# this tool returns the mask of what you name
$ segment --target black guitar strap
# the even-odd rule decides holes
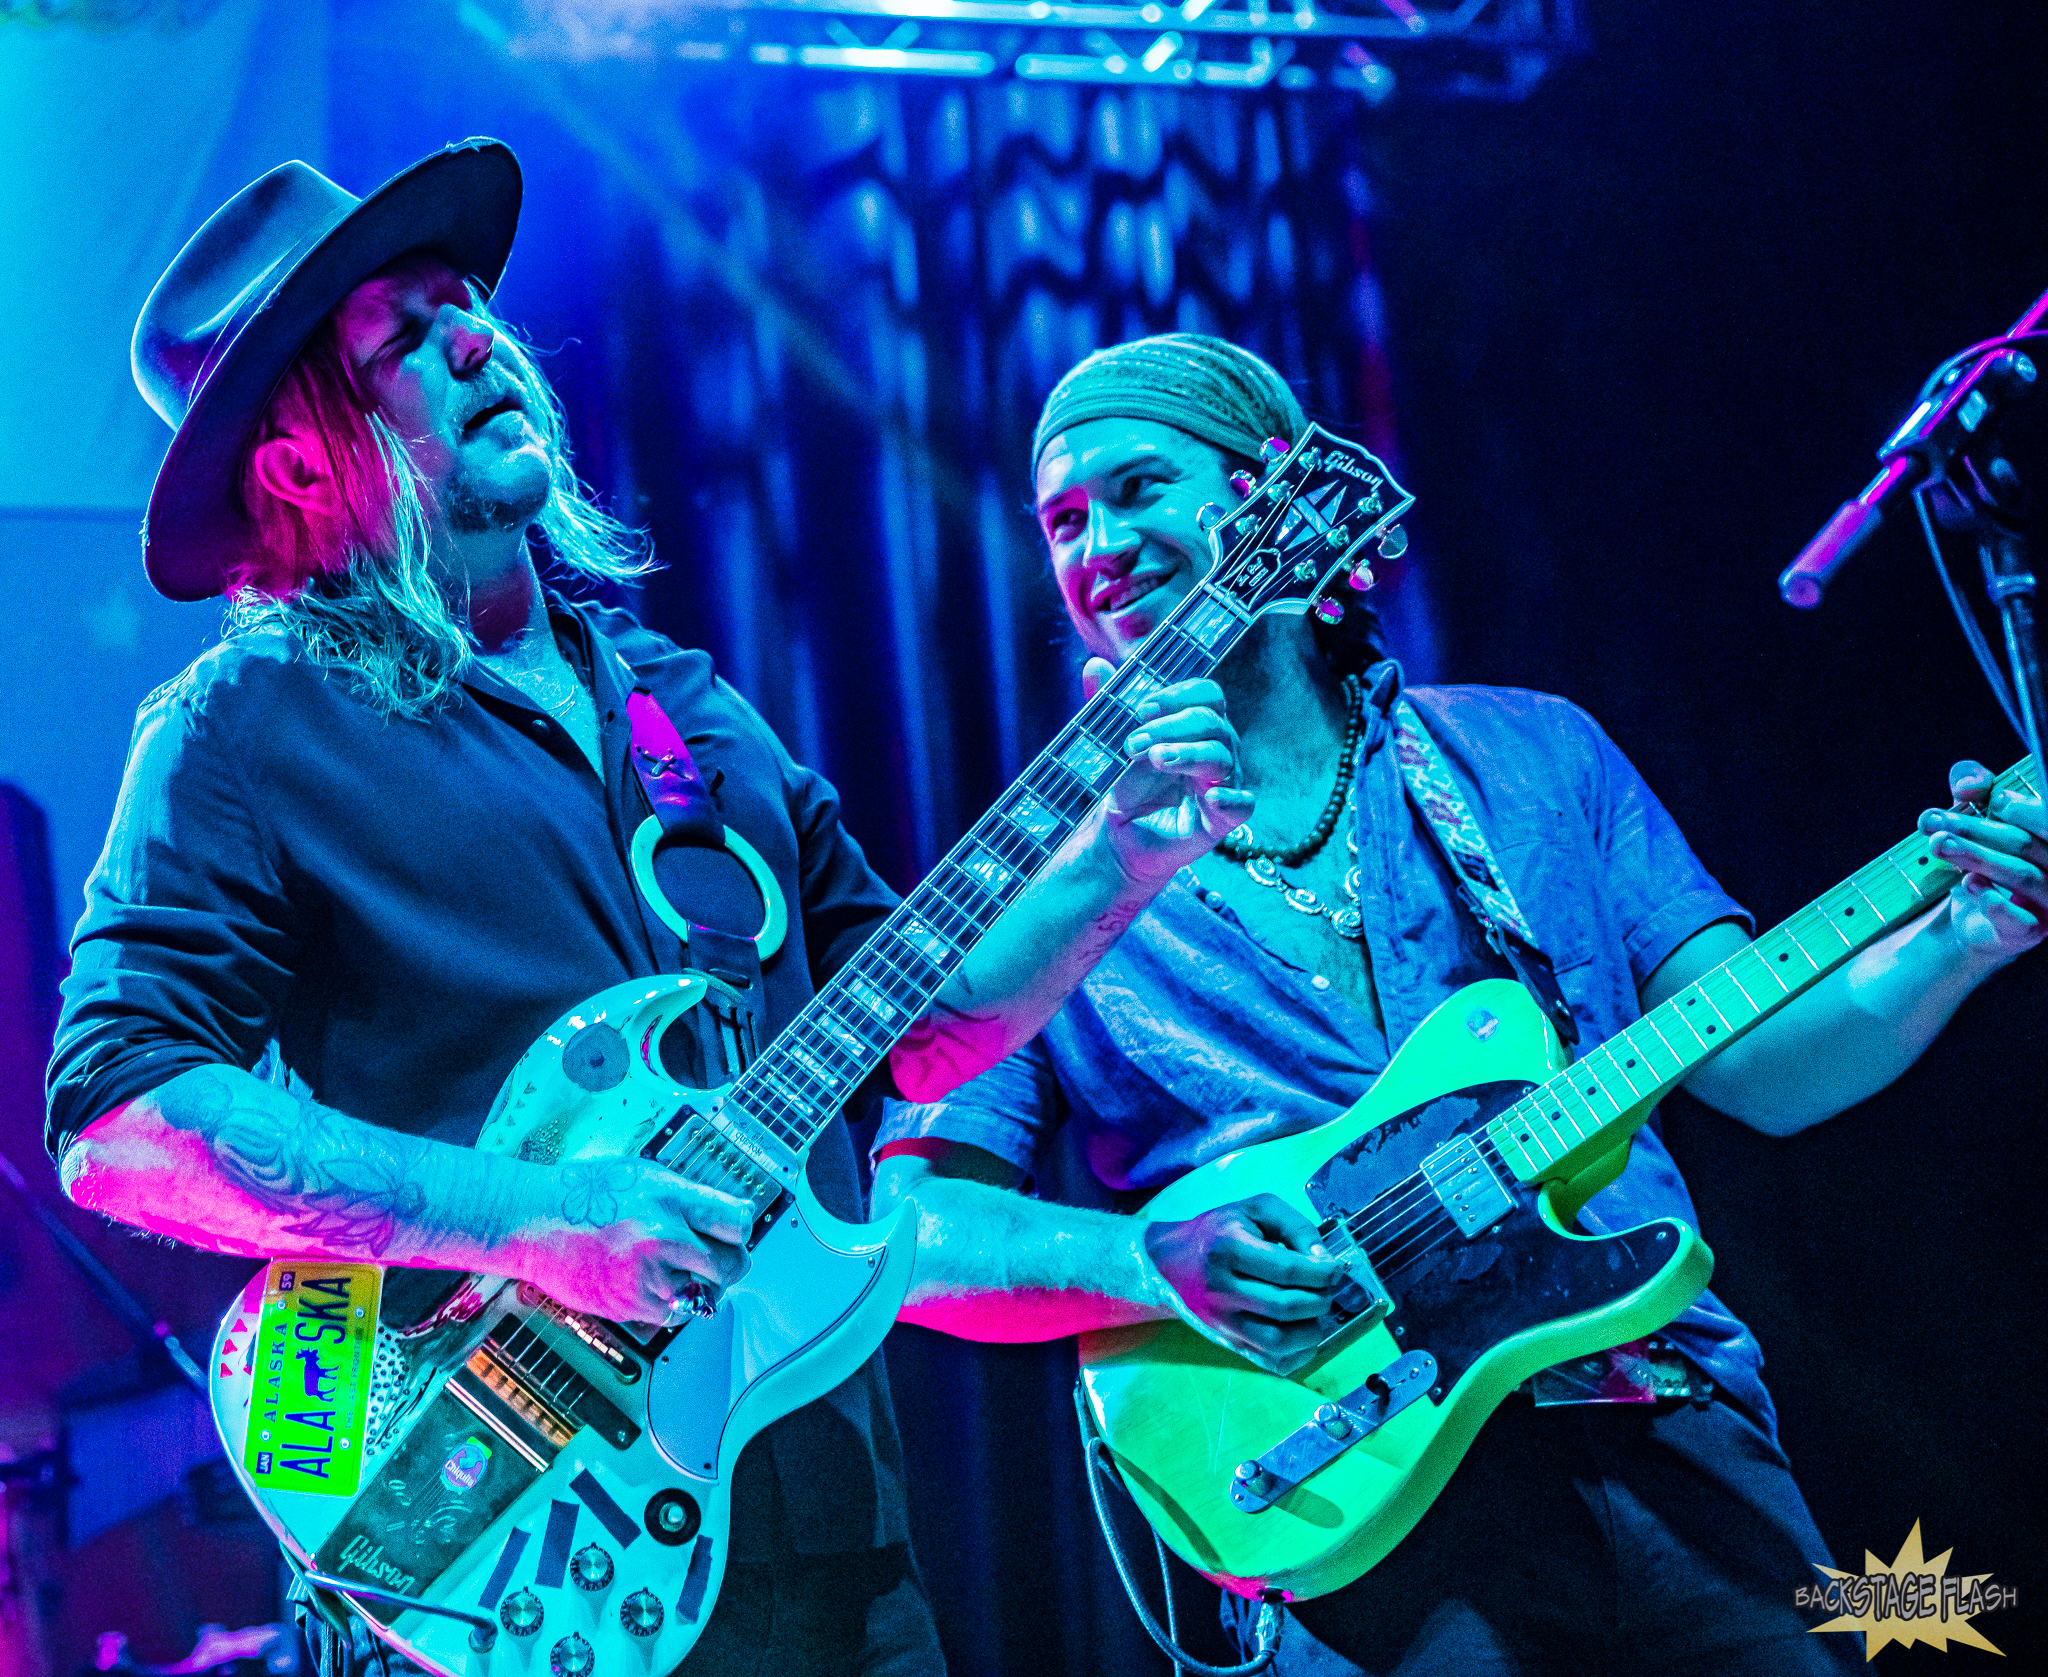
[[[1569,1056],[1579,1040],[1579,1031],[1549,958],[1544,954],[1464,796],[1416,710],[1405,695],[1396,699],[1391,710],[1392,743],[1404,783],[1458,884],[1461,899],[1480,922],[1492,947],[1506,960],[1555,1029]]]

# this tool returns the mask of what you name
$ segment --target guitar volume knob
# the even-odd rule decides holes
[[[651,1592],[643,1587],[630,1595],[621,1603],[620,1621],[628,1633],[637,1638],[653,1637],[659,1630],[664,1618],[663,1603]]]
[[[595,1544],[589,1544],[576,1552],[571,1558],[569,1565],[570,1575],[578,1588],[588,1592],[601,1591],[612,1581],[614,1570],[612,1558],[607,1551]]]
[[[594,1666],[594,1651],[591,1644],[581,1634],[572,1634],[556,1643],[551,1651],[549,1665],[553,1677],[588,1677]]]
[[[531,1589],[522,1589],[505,1598],[498,1613],[500,1622],[508,1633],[517,1638],[529,1637],[540,1629],[545,1617],[545,1608],[540,1598]]]

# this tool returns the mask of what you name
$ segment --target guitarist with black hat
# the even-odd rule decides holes
[[[537,548],[573,580],[631,577],[646,566],[639,543],[595,506],[569,467],[560,409],[529,356],[488,307],[514,240],[522,177],[507,147],[477,139],[429,157],[360,200],[302,163],[287,163],[241,191],[194,235],[150,295],[133,336],[136,381],[174,431],[149,506],[143,556],[151,582],[173,600],[231,597],[225,638],[143,704],[118,808],[76,935],[49,1079],[49,1143],[75,1201],[135,1225],[215,1250],[512,1277],[595,1319],[671,1326],[708,1309],[743,1270],[751,1214],[736,1198],[634,1156],[545,1164],[473,1148],[504,1076],[546,1026],[598,991],[699,963],[751,1012],[764,1045],[887,917],[896,899],[842,827],[834,788],[795,762],[705,656],[540,584]],[[768,1430],[738,1461],[734,1557],[690,1672],[933,1672],[941,1667],[929,1609],[908,1553],[899,1449],[878,1359]],[[932,1096],[1025,1041],[1155,891],[1247,813],[1219,692],[1200,682],[1164,692],[1137,758],[958,967],[887,1061],[898,1088]],[[821,1205],[843,1221],[862,1215],[844,1123],[829,1112],[807,1174]],[[480,1443],[442,1470],[450,1489],[474,1488],[489,1453]],[[649,859],[643,794],[680,812]]]

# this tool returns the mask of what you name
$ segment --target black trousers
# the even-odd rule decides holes
[[[677,1677],[944,1677],[945,1669],[930,1606],[906,1543],[846,1555],[792,1556],[780,1562],[733,1561],[729,1564],[716,1606],[700,1640],[678,1669]]]
[[[1842,1633],[1813,1635],[1794,1605],[1794,1590],[1820,1579],[1812,1564],[1829,1558],[1783,1454],[1748,1416],[1725,1402],[1570,1406],[1541,1410],[1517,1394],[1488,1421],[1445,1490],[1401,1546],[1353,1585],[1287,1610],[1273,1670],[1277,1677],[1638,1677],[1838,1677],[1863,1666],[1861,1637]],[[1224,1621],[1249,1654],[1255,1605],[1226,1594]]]

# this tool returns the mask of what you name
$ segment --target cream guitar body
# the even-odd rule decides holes
[[[1541,1367],[1641,1336],[1671,1321],[1707,1284],[1713,1257],[1693,1229],[1671,1220],[1600,1238],[1570,1232],[1576,1208],[1622,1169],[1627,1133],[1568,1180],[1539,1190],[1514,1183],[1484,1151],[1484,1125],[1560,1066],[1555,1034],[1519,984],[1502,979],[1469,986],[1438,1008],[1406,1043],[1367,1097],[1327,1126],[1225,1155],[1177,1180],[1145,1206],[1145,1219],[1179,1220],[1261,1193],[1276,1193],[1317,1224],[1405,1137],[1478,1139],[1478,1149],[1455,1167],[1488,1173],[1465,1184],[1498,1218],[1475,1238],[1464,1238],[1426,1181],[1408,1194],[1402,1243],[1414,1260],[1377,1268],[1399,1305],[1383,1318],[1346,1327],[1330,1318],[1328,1350],[1291,1378],[1266,1373],[1176,1321],[1084,1335],[1080,1354],[1083,1395],[1130,1491],[1166,1543],[1214,1581],[1248,1596],[1271,1587],[1291,1598],[1324,1594],[1378,1562],[1414,1526],[1499,1400]],[[1328,1458],[1278,1499],[1248,1507],[1239,1467],[1272,1452],[1306,1426],[1327,1440]],[[1392,1414],[1346,1447],[1315,1421],[1325,1402],[1357,1414],[1375,1403]],[[1349,1246],[1340,1228],[1324,1238],[1334,1253]],[[1385,1399],[1366,1385],[1386,1372]]]
[[[716,1092],[686,1088],[662,1069],[667,1032],[707,998],[707,981],[695,974],[652,979],[607,990],[563,1018],[519,1061],[477,1145],[544,1163],[631,1156],[689,1111],[669,1150],[687,1174],[751,1196],[761,1208],[747,1272],[709,1316],[660,1330],[605,1323],[566,1311],[526,1285],[473,1278],[422,1332],[377,1319],[384,1278],[374,1266],[279,1260],[255,1278],[223,1323],[211,1369],[214,1413],[230,1459],[266,1521],[302,1566],[324,1575],[496,1621],[489,1648],[465,1620],[359,1599],[356,1607],[389,1644],[440,1673],[668,1673],[700,1635],[725,1570],[732,1470],[742,1448],[763,1427],[850,1377],[887,1332],[907,1283],[913,1225],[850,1225],[824,1210],[775,1136],[752,1133]]]

